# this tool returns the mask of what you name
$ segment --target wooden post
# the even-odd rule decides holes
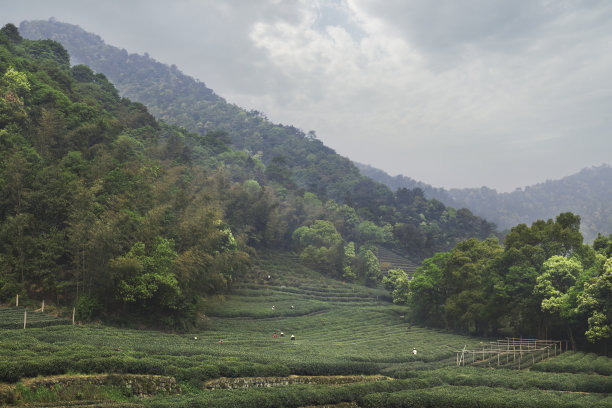
[[[16,298],[16,307],[18,307],[19,303],[19,296],[17,293]]]
[[[23,328],[26,329],[27,315],[27,310],[24,310],[24,324]]]
[[[75,323],[75,309],[73,306],[72,321],[73,326]]]
[[[45,303],[43,298],[42,302],[41,311],[44,312]]]

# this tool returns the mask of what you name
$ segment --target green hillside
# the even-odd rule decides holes
[[[360,175],[359,170],[349,159],[340,156],[317,139],[314,132],[305,132],[290,125],[275,124],[266,119],[265,114],[255,111],[247,111],[227,102],[201,82],[182,74],[178,68],[159,63],[148,56],[137,55],[107,44],[98,36],[86,32],[77,26],[55,21],[33,21],[21,23],[20,30],[25,37],[33,39],[51,38],[63,44],[70,53],[73,63],[83,63],[108,76],[123,95],[146,105],[154,116],[204,136],[214,130],[227,132],[233,147],[253,160],[262,162],[266,166],[264,176],[277,186],[277,196],[288,191],[305,191],[315,194],[326,206],[330,199],[341,205],[347,205],[355,209],[360,222],[372,222],[384,230],[374,230],[369,223],[342,236],[367,235],[366,240],[378,245],[388,246],[416,261],[432,255],[437,251],[449,249],[463,239],[474,236],[483,239],[496,232],[494,225],[476,217],[469,210],[446,207],[439,201],[426,199],[419,191],[404,190],[394,193],[383,185]],[[290,224],[291,231],[305,223],[301,220],[293,220]],[[297,203],[298,213],[302,204]]]

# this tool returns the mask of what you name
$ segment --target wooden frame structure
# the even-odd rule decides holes
[[[457,366],[465,366],[468,359],[468,365],[486,365],[491,366],[512,365],[518,365],[518,369],[521,370],[521,364],[525,356],[531,357],[531,364],[535,364],[536,356],[539,360],[560,354],[563,350],[563,341],[557,340],[525,339],[521,338],[507,338],[481,345],[483,349],[475,349],[469,350],[464,347],[463,350],[456,351],[457,356],[456,361]],[[565,341],[565,352],[568,348],[567,341]]]

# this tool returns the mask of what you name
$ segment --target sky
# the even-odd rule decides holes
[[[265,113],[272,122],[295,126],[306,132],[314,130],[318,138],[338,153],[360,163],[372,165],[392,175],[401,174],[437,187],[458,188],[486,186],[504,192],[573,174],[586,167],[611,164],[612,142],[612,2],[605,0],[263,0],[52,0],[0,0],[0,24],[51,18],[77,25],[102,37],[106,43],[134,53],[147,53],[158,62],[175,65],[184,73],[202,81],[229,102]]]

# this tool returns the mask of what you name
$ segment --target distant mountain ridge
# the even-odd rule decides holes
[[[435,188],[430,185],[401,175],[391,176],[383,171],[367,165],[355,163],[363,174],[392,188],[421,188],[428,199],[434,198],[445,204],[457,208],[466,207],[476,215],[495,223],[501,231],[522,223],[529,224],[536,220],[553,218],[561,212],[572,212],[581,216],[581,229],[586,241],[592,241],[600,233],[607,235],[612,234],[612,166],[605,164],[584,169],[577,173],[558,180],[550,180],[507,193],[500,193],[493,189],[485,187],[478,188],[452,189]]]

